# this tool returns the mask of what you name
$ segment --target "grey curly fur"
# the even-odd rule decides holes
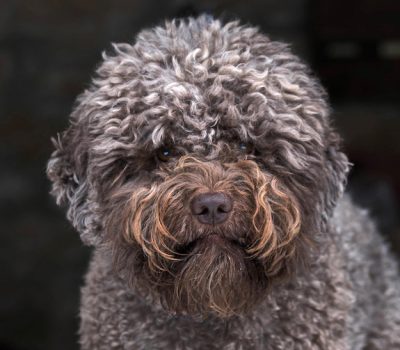
[[[182,20],[167,21],[164,25],[139,33],[134,44],[115,44],[113,54],[105,54],[90,88],[81,95],[72,114],[70,127],[54,141],[55,149],[48,164],[48,175],[53,184],[52,192],[58,203],[68,206],[68,217],[86,244],[94,246],[94,254],[82,293],[81,318],[81,349],[350,349],[400,349],[400,282],[395,262],[365,211],[358,209],[347,195],[343,195],[348,167],[347,157],[340,151],[340,139],[331,126],[325,92],[306,66],[284,44],[272,41],[256,28],[201,16]],[[196,248],[198,252],[180,261],[174,253],[207,232],[194,224],[181,201],[201,187],[221,191],[221,183],[236,201],[235,213],[222,235],[240,235],[245,248],[233,243]],[[196,289],[211,281],[230,288],[197,290],[187,283],[185,273],[199,278]],[[163,202],[165,233],[161,232],[155,218]],[[174,152],[167,161],[160,161],[156,156],[163,147],[168,147]],[[274,225],[269,232],[265,222],[251,223],[251,217],[264,222],[267,214]],[[255,252],[249,263],[244,263],[245,250]],[[267,196],[259,187],[270,189]],[[179,290],[182,300],[173,296]],[[240,274],[249,268],[249,276]],[[260,210],[257,201],[264,201]]]

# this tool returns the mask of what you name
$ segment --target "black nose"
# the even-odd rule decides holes
[[[192,213],[200,223],[207,224],[219,224],[224,222],[228,218],[229,214],[232,209],[232,200],[226,195],[222,193],[203,193],[195,196],[191,202],[191,211]]]

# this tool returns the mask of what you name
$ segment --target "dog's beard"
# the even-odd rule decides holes
[[[164,307],[172,311],[202,315],[213,313],[223,317],[245,312],[255,305],[266,292],[271,282],[289,275],[299,255],[301,236],[300,210],[295,199],[281,185],[277,179],[262,172],[254,161],[245,161],[223,165],[211,162],[202,162],[190,157],[183,157],[172,172],[164,174],[162,182],[152,183],[149,187],[142,186],[134,190],[125,188],[114,195],[114,210],[108,215],[107,230],[113,249],[115,265],[120,274],[137,289],[149,292],[160,300]],[[233,199],[234,209],[226,223],[215,227],[211,225],[201,225],[191,216],[188,208],[190,200],[199,191],[227,192]],[[123,233],[115,236],[115,232]]]
[[[236,243],[225,239],[217,235],[210,235],[195,243],[193,249],[183,261],[177,264],[177,272],[170,291],[171,295],[166,294],[164,300],[167,308],[176,311],[204,314],[211,311],[220,316],[227,316],[248,310],[266,289],[267,282],[261,266],[257,265],[256,261],[249,258],[243,247]]]

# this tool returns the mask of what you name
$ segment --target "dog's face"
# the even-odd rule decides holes
[[[114,56],[106,56],[90,89],[81,96],[73,113],[71,126],[55,142],[56,150],[49,161],[48,174],[53,183],[53,192],[59,203],[66,202],[69,207],[68,216],[86,243],[109,249],[113,255],[116,272],[137,290],[149,292],[171,311],[228,316],[246,311],[262,298],[273,283],[291,275],[297,266],[306,260],[316,235],[320,234],[344,185],[347,169],[347,159],[338,149],[338,138],[329,125],[328,112],[322,88],[309,75],[307,68],[282,44],[273,42],[253,28],[243,27],[234,21],[223,26],[219,21],[201,17],[180,22],[167,22],[165,26],[140,33],[134,45],[116,45]]]

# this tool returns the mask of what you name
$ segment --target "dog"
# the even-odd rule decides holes
[[[254,27],[235,21],[225,23],[206,15],[199,17],[168,21],[163,25],[140,32],[134,44],[115,44],[112,53],[105,53],[91,85],[77,100],[68,129],[53,140],[55,148],[48,163],[47,171],[57,203],[68,206],[67,216],[86,244],[95,248],[82,293],[80,339],[81,349],[322,349],[327,350],[400,349],[400,281],[396,263],[365,210],[357,208],[344,190],[350,163],[341,149],[341,140],[332,124],[326,93],[309,69],[285,44],[273,41]]]

